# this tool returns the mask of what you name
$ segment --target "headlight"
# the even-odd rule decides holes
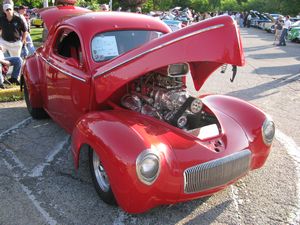
[[[262,134],[263,140],[266,145],[271,145],[272,142],[275,134],[275,125],[273,121],[271,119],[267,118],[264,122],[262,128]]]
[[[136,169],[137,175],[141,182],[145,184],[150,185],[155,181],[159,174],[160,170],[160,159],[158,155],[152,151],[150,150],[144,150],[138,157],[136,161]]]

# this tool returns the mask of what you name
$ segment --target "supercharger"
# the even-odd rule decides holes
[[[141,113],[142,114],[151,116],[167,122],[181,129],[191,129],[193,121],[201,117],[202,113],[201,113],[203,105],[201,99],[190,96],[188,93],[184,82],[185,76],[179,76],[177,77],[164,75],[157,73],[151,73],[137,80],[136,80],[129,85],[128,93],[122,97],[121,102],[122,106]]]

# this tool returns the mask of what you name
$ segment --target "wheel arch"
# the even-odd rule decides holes
[[[157,150],[162,157],[162,163],[163,169],[159,178],[154,185],[149,186],[142,183],[138,178],[136,172],[136,160],[138,155],[145,150],[151,148],[151,143],[157,143],[162,140],[156,135],[152,133],[144,133],[133,126],[145,128],[143,124],[139,123],[141,118],[133,118],[132,112],[125,111],[119,112],[106,111],[104,112],[95,112],[87,114],[80,119],[74,129],[72,135],[71,149],[73,154],[75,167],[78,168],[82,153],[90,147],[98,153],[102,163],[109,178],[112,190],[119,206],[123,208],[125,211],[134,213],[139,212],[143,212],[159,203],[149,195],[160,194],[156,191],[161,189],[166,178],[171,174],[169,164],[175,164],[174,159],[175,155],[168,154],[167,160],[164,154],[170,150],[165,149],[165,153],[161,149]],[[178,179],[177,174],[170,179],[172,184]],[[176,190],[172,194],[177,195],[180,187],[171,187]],[[177,163],[173,168],[178,168]],[[147,204],[141,204],[147,200]],[[136,195],[136,199],[131,197]],[[134,114],[138,117],[138,113]]]
[[[21,74],[22,86],[26,83],[27,88],[29,96],[29,97],[32,107],[37,108],[42,108],[43,106],[42,87],[41,89],[42,84],[40,68],[38,60],[36,54],[34,54],[34,55],[27,58]]]

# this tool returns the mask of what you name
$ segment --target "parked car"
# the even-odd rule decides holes
[[[293,23],[292,22],[291,28],[300,27],[300,20],[298,21],[297,21]]]
[[[206,94],[199,96],[191,96],[187,90],[186,81],[190,75],[195,89],[199,90],[208,77],[218,68],[224,64],[233,65],[233,81],[237,66],[243,66],[245,62],[240,35],[237,26],[229,16],[220,16],[191,25],[174,32],[163,22],[145,15],[119,12],[93,12],[79,7],[62,6],[43,9],[40,13],[49,32],[44,45],[37,49],[35,54],[27,58],[22,71],[22,85],[28,110],[33,118],[40,119],[48,115],[72,136],[71,148],[76,169],[79,165],[79,155],[84,151],[88,151],[90,168],[95,188],[102,200],[109,204],[117,204],[128,213],[141,213],[159,205],[172,204],[208,196],[225,188],[247,174],[249,171],[262,167],[269,154],[275,131],[274,122],[262,111],[253,105],[237,98],[227,96]]]
[[[284,16],[280,14],[276,13],[270,13],[270,17],[271,15],[274,19],[276,21],[279,17],[284,18]]]
[[[298,22],[294,22],[291,27],[289,31],[288,32],[288,39],[292,41],[300,41],[300,21],[296,21]]]
[[[260,25],[262,25],[262,29],[263,29],[268,32],[271,33],[272,31],[272,26],[274,26],[275,22],[275,20],[271,15],[267,13],[263,13],[264,16],[269,19],[269,21],[265,21]]]
[[[37,16],[30,19],[31,26],[40,27],[44,26],[43,25],[43,21],[40,16],[41,15],[37,15]]]
[[[252,17],[251,22],[251,26],[258,28],[263,29],[263,24],[267,22],[271,22],[271,19],[268,18],[264,15],[257,11],[250,11],[250,13]]]
[[[167,20],[163,19],[162,21],[168,25],[171,29],[172,31],[176,31],[182,28],[183,28],[183,26],[182,21],[174,20]]]
[[[298,17],[293,17],[291,18],[290,19],[290,20],[292,23],[293,24],[299,21],[300,21],[300,18]]]

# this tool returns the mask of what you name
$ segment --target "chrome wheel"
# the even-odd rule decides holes
[[[102,190],[104,192],[108,192],[110,188],[110,185],[108,177],[104,168],[97,154],[93,150],[93,166],[95,177],[99,186]]]

